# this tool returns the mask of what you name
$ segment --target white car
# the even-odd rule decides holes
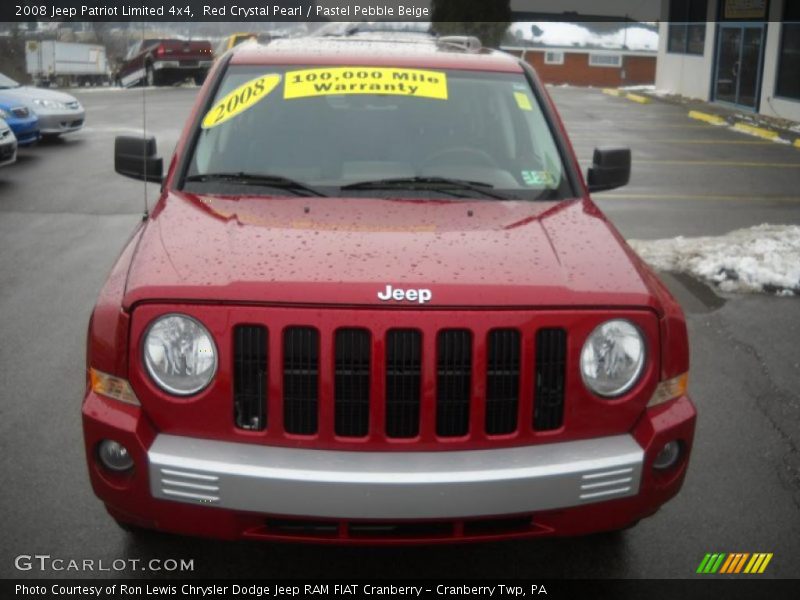
[[[40,130],[43,137],[55,137],[59,135],[76,131],[82,128],[85,120],[85,110],[76,98],[66,93],[22,85],[0,72],[0,93],[7,97],[13,97],[33,110],[39,118]]]
[[[17,147],[17,140],[13,132],[6,122],[0,117],[0,167],[14,163],[16,161]]]

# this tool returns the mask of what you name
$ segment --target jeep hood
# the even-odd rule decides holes
[[[128,276],[124,303],[127,308],[140,301],[194,301],[390,307],[396,306],[419,307],[419,301],[379,300],[387,285],[405,290],[431,290],[426,307],[557,307],[561,306],[656,307],[656,301],[641,276],[642,265],[591,201],[561,202],[414,200],[362,198],[272,198],[203,196],[172,192],[162,199],[141,234]]]

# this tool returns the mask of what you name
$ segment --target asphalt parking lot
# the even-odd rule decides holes
[[[692,347],[691,391],[700,412],[691,467],[682,493],[655,516],[624,533],[576,539],[534,540],[478,545],[407,548],[349,548],[251,543],[224,543],[155,534],[137,539],[119,529],[90,490],[83,452],[79,409],[84,387],[85,330],[95,297],[113,262],[143,211],[143,185],[113,174],[113,137],[142,128],[142,90],[75,91],[88,110],[85,130],[60,141],[22,150],[17,165],[0,170],[0,375],[0,461],[3,479],[0,572],[1,577],[86,576],[75,572],[21,572],[14,569],[14,556],[37,553],[75,559],[194,558],[195,577],[326,577],[330,578],[511,577],[691,577],[706,552],[774,552],[766,577],[800,577],[800,357],[800,299],[759,296],[719,296],[705,286],[682,277],[665,278],[686,308]],[[595,145],[630,145],[635,159],[631,185],[595,198],[627,238],[647,238],[722,234],[733,229],[765,223],[800,223],[800,151],[687,119],[684,108],[658,102],[642,106],[592,90],[556,87],[552,92],[580,159],[587,165]],[[148,128],[157,136],[162,154],[170,155],[197,89],[193,88],[147,90]],[[121,574],[130,577],[159,575],[134,571]],[[149,186],[151,204],[158,188]]]

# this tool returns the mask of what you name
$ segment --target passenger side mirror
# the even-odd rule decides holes
[[[155,137],[147,137],[119,136],[115,139],[114,162],[116,172],[127,177],[144,181],[161,183],[163,179],[163,159],[157,156],[157,149]]]
[[[587,182],[590,192],[596,192],[614,189],[627,185],[630,179],[631,165],[631,152],[629,148],[595,148],[592,166],[588,169]]]

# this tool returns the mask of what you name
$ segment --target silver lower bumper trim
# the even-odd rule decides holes
[[[348,519],[398,519],[453,518],[524,513],[575,506],[638,494],[644,452],[630,435],[502,449],[446,452],[361,452],[296,449],[226,442],[159,434],[148,452],[151,493],[154,497],[173,501],[278,515]]]

